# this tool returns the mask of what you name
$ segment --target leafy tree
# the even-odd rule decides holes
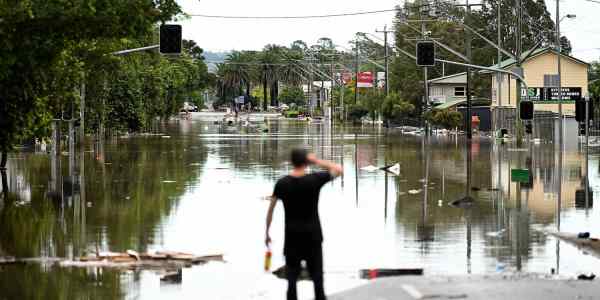
[[[283,103],[288,104],[294,103],[298,106],[302,106],[305,105],[304,92],[302,88],[298,87],[287,87],[283,89],[282,90],[279,96],[279,101]]]
[[[92,45],[98,40],[142,37],[152,30],[154,24],[168,20],[181,12],[175,0],[164,0],[156,1],[134,0],[130,1],[110,0],[92,2],[86,1],[58,1],[22,0],[22,1],[0,1],[0,9],[2,20],[0,45],[3,50],[0,54],[0,123],[0,151],[2,155],[0,162],[0,169],[5,167],[8,151],[23,139],[46,136],[50,120],[57,117],[57,110],[74,97],[74,82],[79,82],[81,71],[85,71],[85,55],[79,56],[75,52],[96,53],[105,49],[78,47],[80,45]]]
[[[382,106],[382,111],[383,117],[387,120],[398,120],[402,118],[406,117],[414,112],[415,106],[408,102],[403,100],[399,94],[395,93],[390,93],[385,99]]]

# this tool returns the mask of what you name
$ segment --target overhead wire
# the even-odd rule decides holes
[[[394,12],[398,9],[392,8],[394,9],[385,9],[381,10],[365,11],[345,13],[318,15],[291,16],[243,16],[221,15],[195,14],[187,14],[188,16],[193,17],[211,18],[222,19],[285,19],[311,19],[320,18],[343,17],[363,15],[376,14],[390,12]]]

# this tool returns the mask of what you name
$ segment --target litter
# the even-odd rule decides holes
[[[579,234],[578,232],[577,238],[582,239],[586,239],[590,238],[590,233],[588,232],[580,232]]]
[[[287,279],[287,268],[285,265],[281,267],[272,272],[275,276],[281,279]],[[311,280],[310,275],[307,268],[303,266],[302,266],[299,277],[298,278],[299,281],[309,281]]]
[[[366,269],[360,270],[360,278],[365,279],[373,279],[383,277],[405,276],[406,275],[423,275],[423,268],[408,268],[406,269]]]
[[[586,274],[582,274],[578,275],[577,279],[580,280],[590,280],[588,281],[594,280],[595,276],[596,278],[595,274],[591,273],[588,275]]]
[[[487,232],[485,235],[489,237],[499,237],[503,235],[506,231],[506,229],[502,229],[496,232]]]
[[[450,206],[464,208],[470,207],[473,205],[474,201],[474,200],[472,197],[468,196],[465,197],[457,200],[455,200],[449,203]]]
[[[362,168],[361,169],[361,170],[369,172],[374,172],[380,169],[372,165],[370,165]]]

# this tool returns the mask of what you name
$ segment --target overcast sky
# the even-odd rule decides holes
[[[206,50],[213,51],[260,49],[267,44],[287,45],[296,40],[303,40],[310,45],[315,43],[320,37],[331,37],[336,44],[347,46],[347,42],[353,38],[355,32],[361,31],[375,34],[376,29],[382,30],[385,24],[391,27],[394,13],[388,12],[372,15],[368,15],[319,19],[263,20],[216,19],[197,17],[181,22],[184,27],[184,38],[194,40]],[[191,14],[248,16],[291,16],[331,14],[390,9],[404,2],[396,0],[306,0],[299,1],[279,0],[178,0],[185,12]],[[600,58],[600,3],[593,3],[582,0],[562,0],[561,5],[561,14],[577,14],[577,19],[565,19],[562,23],[562,31],[571,41],[574,49],[573,55],[586,61],[596,60]],[[545,0],[552,15],[555,14],[555,0]]]

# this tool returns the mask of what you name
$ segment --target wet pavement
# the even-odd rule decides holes
[[[510,144],[501,145],[486,137],[477,137],[468,148],[460,136],[432,137],[428,143],[421,136],[403,135],[396,131],[371,126],[343,127],[284,120],[269,122],[270,132],[261,134],[242,128],[222,128],[211,120],[193,120],[166,123],[152,135],[114,137],[101,146],[90,144],[71,161],[65,152],[56,160],[46,153],[18,153],[10,156],[7,179],[10,195],[0,202],[0,255],[23,257],[76,257],[99,250],[124,251],[174,250],[190,252],[198,255],[224,253],[226,263],[215,262],[183,270],[181,283],[164,283],[156,271],[132,271],[120,272],[92,268],[72,269],[46,265],[0,266],[0,299],[27,299],[43,297],[47,299],[109,298],[140,299],[282,299],[287,283],[263,271],[265,213],[274,182],[291,169],[286,159],[291,149],[304,146],[320,156],[343,164],[346,175],[324,187],[321,195],[320,212],[325,237],[324,252],[327,293],[332,294],[363,285],[358,270],[369,268],[424,268],[426,275],[502,274],[512,272],[549,274],[553,268],[562,277],[598,271],[600,260],[544,233],[544,229],[574,232],[592,231],[600,225],[600,210],[576,200],[575,194],[584,188],[586,170],[583,153],[575,138],[569,136],[563,157],[562,173],[558,172],[558,147],[545,139],[518,149]],[[274,253],[272,266],[282,265],[283,212],[280,204],[276,210],[272,230]],[[589,165],[590,188],[595,192],[600,189],[598,153],[592,150]],[[531,180],[519,188],[510,179],[511,168],[530,168]],[[370,166],[385,166],[400,162],[400,176],[380,171],[370,172],[361,169]],[[476,199],[471,207],[453,207],[447,204],[468,195]],[[302,282],[298,293],[305,299],[312,297],[311,283]],[[471,177],[466,173],[468,156],[472,158]]]

